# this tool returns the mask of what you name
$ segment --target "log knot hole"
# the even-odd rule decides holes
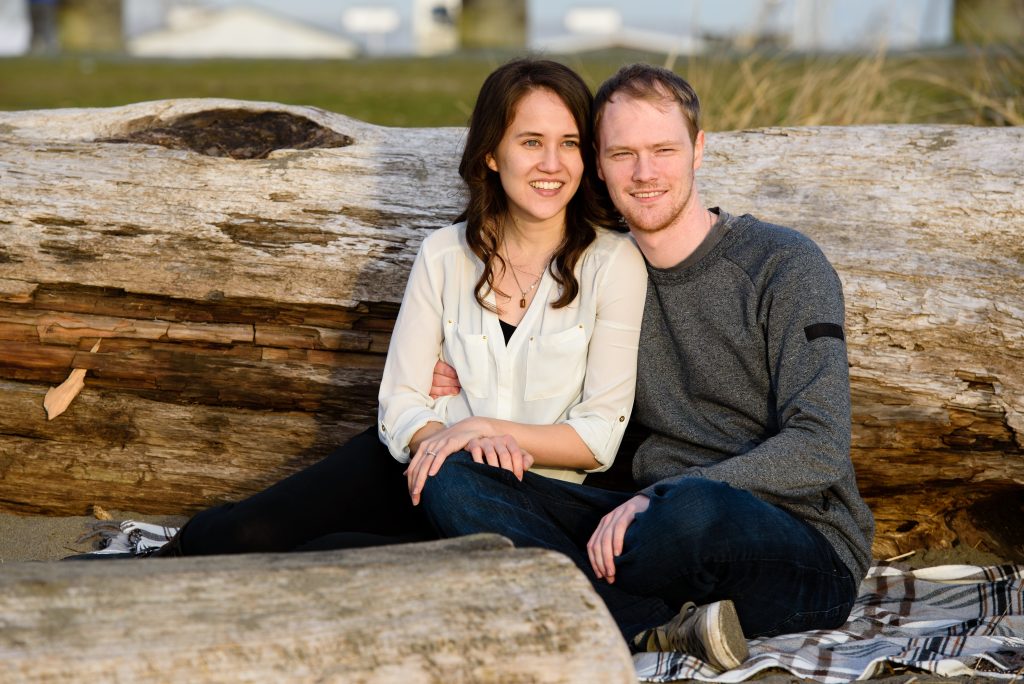
[[[264,159],[274,150],[283,149],[304,150],[308,149],[345,147],[354,143],[353,138],[325,127],[305,117],[285,112],[258,111],[242,109],[215,109],[184,115],[168,122],[151,117],[130,122],[123,135],[96,140],[108,143],[139,143],[159,145],[171,149],[188,150],[213,157],[228,157],[239,160]]]

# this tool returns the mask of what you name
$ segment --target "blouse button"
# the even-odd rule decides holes
[[[624,422],[625,419],[624,416],[620,416],[619,418],[619,422]]]

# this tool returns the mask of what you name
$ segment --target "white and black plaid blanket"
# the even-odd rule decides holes
[[[1024,674],[1024,565],[979,566],[949,565],[913,570],[899,564],[880,563],[871,567],[861,586],[857,602],[846,624],[838,630],[806,632],[750,641],[750,657],[738,668],[721,674],[695,658],[679,653],[649,653],[633,656],[640,681],[665,682],[686,679],[721,682],[741,682],[765,670],[784,671],[796,676],[826,683],[846,682],[906,670],[920,670],[944,676],[977,675],[995,678],[1018,679]]]
[[[166,544],[177,532],[179,528],[128,520],[119,522],[115,521],[101,521],[90,524],[88,533],[79,539],[80,542],[96,537],[100,538],[100,549],[89,553],[88,555],[138,556],[143,557],[148,556]]]
[[[905,670],[920,670],[944,676],[979,675],[994,678],[1016,679],[1024,677],[1024,565],[976,566],[950,565],[912,570],[902,564],[881,562],[871,567],[861,586],[857,602],[846,624],[838,630],[806,632],[750,641],[750,658],[739,668],[721,674],[696,658],[680,653],[649,653],[633,656],[640,682],[667,682],[685,679],[721,682],[742,682],[767,669],[829,684],[864,679]],[[96,553],[149,555],[176,533],[178,529],[130,521],[105,524],[106,548]]]

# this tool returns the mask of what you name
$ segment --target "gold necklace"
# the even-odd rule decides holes
[[[507,248],[507,243],[505,243],[506,259],[517,287],[521,293],[521,298],[519,303],[521,308],[525,310],[527,303],[527,296],[539,283],[543,275],[543,270],[540,277],[537,278],[530,287],[525,290],[522,288],[517,276],[515,268],[511,261]]]

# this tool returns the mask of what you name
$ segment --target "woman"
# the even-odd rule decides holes
[[[646,285],[646,269],[629,237],[600,226],[612,225],[609,204],[594,170],[589,88],[571,69],[551,61],[519,59],[498,68],[484,82],[473,113],[459,172],[470,190],[467,207],[458,224],[437,231],[425,239],[414,264],[393,333],[381,385],[378,432],[367,431],[311,467],[246,500],[198,513],[156,556],[353,547],[434,537],[416,506],[426,478],[438,471],[447,456],[465,448],[479,461],[510,470],[519,478],[528,467],[551,477],[581,481],[587,472],[605,470],[613,459],[632,408],[640,321]],[[464,390],[459,395],[432,400],[428,395],[434,363],[440,358],[455,367]]]

